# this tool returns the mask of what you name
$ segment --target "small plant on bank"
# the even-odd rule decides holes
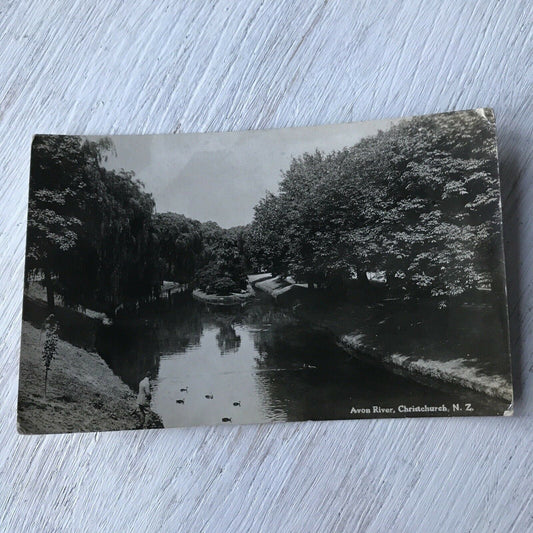
[[[52,360],[56,358],[57,354],[58,334],[58,326],[54,314],[50,314],[45,321],[45,340],[42,357],[44,362],[45,368],[44,395],[46,399],[48,374]]]

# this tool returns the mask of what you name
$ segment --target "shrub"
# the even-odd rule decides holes
[[[239,291],[240,289],[239,285],[233,280],[227,276],[223,276],[223,277],[215,279],[210,285],[210,291],[218,295],[228,295],[233,292]]]

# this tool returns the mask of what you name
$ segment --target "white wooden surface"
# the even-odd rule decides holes
[[[532,297],[533,285],[532,16],[529,1],[300,1],[126,1],[106,0],[0,1],[0,341],[0,531],[224,531],[518,532],[533,531],[533,373]],[[30,140],[34,132],[92,134],[204,131],[310,125],[400,116],[493,105],[497,114],[502,175],[506,250],[517,400],[514,418],[387,420],[206,428],[39,437],[19,436],[16,432],[16,403]]]

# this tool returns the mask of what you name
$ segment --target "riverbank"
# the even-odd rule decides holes
[[[229,295],[221,295],[209,294],[199,289],[196,289],[192,291],[193,298],[199,301],[215,305],[234,305],[243,303],[250,299],[254,297],[253,292],[233,293]]]
[[[280,276],[273,276],[267,272],[263,274],[248,275],[248,282],[251,287],[268,295],[278,302],[282,302],[305,295],[308,289],[307,284],[300,283],[296,283],[294,279],[290,278],[284,278]]]
[[[369,357],[387,366],[403,370],[414,377],[419,376],[463,387],[510,403],[510,409],[505,414],[512,414],[512,401],[513,395],[512,384],[501,376],[487,374],[474,366],[468,364],[466,359],[460,357],[445,361],[404,355],[399,353],[385,354],[380,352],[365,342],[365,335],[356,333],[349,335],[343,335],[340,339],[340,345],[349,352],[355,355],[361,355]]]
[[[393,298],[368,304],[344,302],[324,298],[320,293],[310,293],[305,285],[265,273],[247,276],[250,288],[268,295],[278,302],[290,295],[297,296],[301,293],[303,305],[298,305],[298,315],[313,324],[328,327],[336,336],[340,344],[348,353],[376,361],[385,366],[423,380],[460,386],[512,404],[513,396],[508,351],[505,341],[505,328],[490,302],[482,299],[476,302],[465,303],[453,302],[449,308],[440,309],[432,299],[408,302]]]
[[[321,302],[321,305],[305,306],[297,310],[305,320],[325,326],[335,334],[344,349],[355,357],[369,358],[387,367],[417,378],[455,385],[512,403],[513,395],[508,352],[502,325],[497,314],[489,304],[467,305],[457,305],[448,309],[439,309],[430,301],[411,302],[387,301],[366,305]]]
[[[122,430],[136,429],[138,425],[135,395],[119,377],[115,375],[99,355],[59,339],[57,349],[57,357],[52,361],[48,378],[47,396],[44,398],[44,365],[42,359],[42,351],[45,333],[23,320],[19,385],[19,403],[18,424],[19,432],[27,434]],[[147,427],[164,427],[160,419],[154,412]]]

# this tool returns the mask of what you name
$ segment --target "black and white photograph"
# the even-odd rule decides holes
[[[513,401],[495,116],[489,108],[400,119],[288,129],[165,135],[109,136],[36,135],[32,143],[18,409],[19,432],[33,434],[232,424],[373,418],[510,415]]]

